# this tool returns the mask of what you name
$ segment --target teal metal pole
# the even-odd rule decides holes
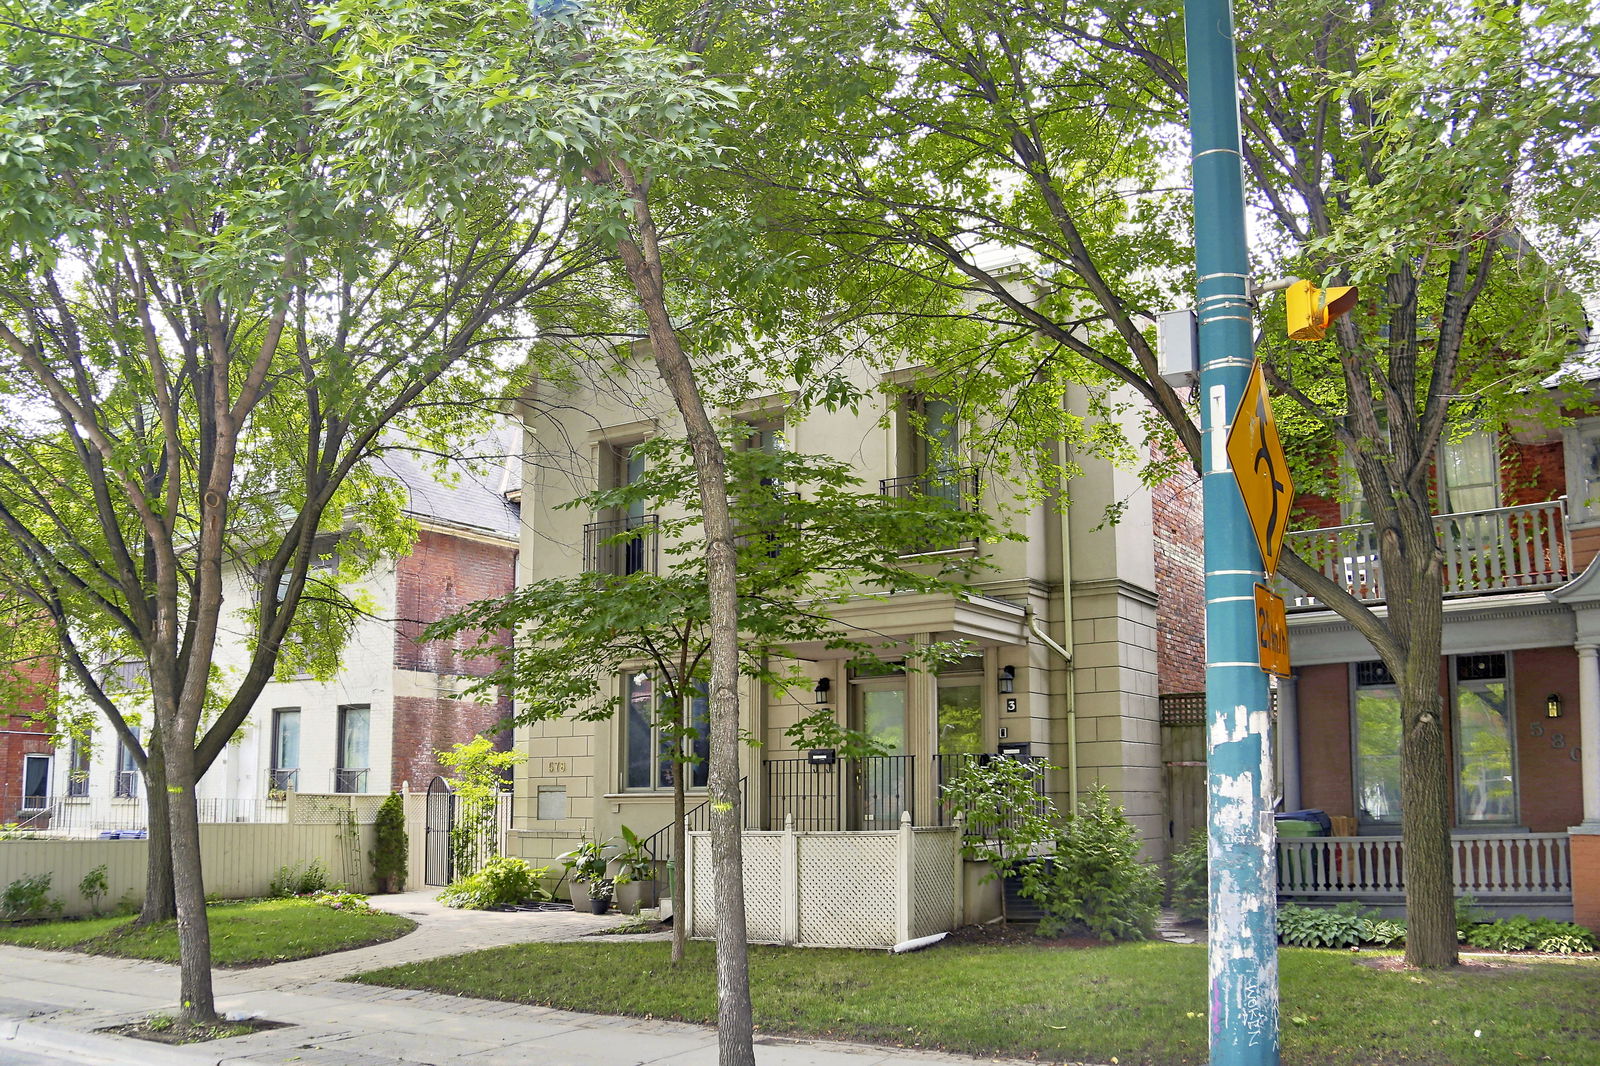
[[[1253,358],[1253,317],[1250,305],[1236,65],[1230,0],[1185,0],[1193,171],[1201,405],[1206,619],[1209,910],[1208,923],[1210,1066],[1278,1066],[1279,1032],[1274,835],[1267,676],[1259,666],[1252,585],[1264,577],[1263,565],[1225,448],[1230,423],[1245,388]]]

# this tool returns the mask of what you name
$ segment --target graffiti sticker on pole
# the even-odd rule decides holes
[[[1227,442],[1227,451],[1268,576],[1275,574],[1294,491],[1275,423],[1260,363],[1258,359],[1254,364],[1240,404],[1234,415]]]

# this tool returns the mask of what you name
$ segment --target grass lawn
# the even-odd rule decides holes
[[[1145,943],[1089,948],[966,945],[942,946],[909,955],[814,949],[751,948],[750,959],[756,1024],[762,1032],[917,1046],[969,1053],[1127,1064],[1198,1064],[1207,1061],[1207,978],[1204,946]],[[1280,956],[1283,1061],[1291,1066],[1421,1066],[1539,1062],[1588,1066],[1600,1061],[1600,960],[1493,960],[1446,973],[1408,972],[1362,964],[1395,955],[1283,949]],[[712,945],[692,942],[684,968],[674,971],[664,942],[524,944],[377,971],[354,980],[604,1013],[715,1022]]]
[[[411,931],[416,924],[408,918],[379,912],[366,914],[337,910],[295,898],[217,903],[207,908],[215,966],[247,966],[305,958],[391,940]],[[0,943],[177,963],[178,954],[176,924],[171,922],[135,929],[128,917],[54,921],[34,925],[0,926]]]

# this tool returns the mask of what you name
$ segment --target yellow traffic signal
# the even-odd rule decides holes
[[[1355,286],[1320,289],[1308,280],[1297,280],[1286,291],[1288,337],[1294,340],[1321,340],[1332,320],[1348,312],[1357,302],[1359,290]]]

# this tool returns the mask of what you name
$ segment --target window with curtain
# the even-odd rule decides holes
[[[1455,441],[1446,441],[1441,444],[1438,461],[1441,513],[1453,514],[1496,509],[1500,504],[1500,476],[1496,435],[1489,432],[1475,432]]]

